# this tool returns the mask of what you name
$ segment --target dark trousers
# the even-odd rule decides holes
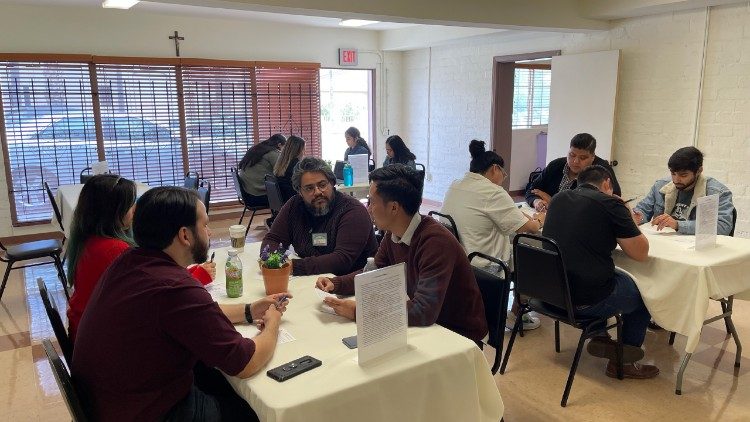
[[[576,311],[576,315],[592,317],[611,315],[621,311],[623,319],[623,326],[622,331],[624,344],[639,347],[643,344],[647,327],[651,317],[644,303],[640,293],[634,281],[626,274],[615,270],[615,286],[611,294],[601,302]]]
[[[208,422],[219,421],[248,421],[252,422],[259,421],[258,417],[245,400],[238,396],[229,383],[219,371],[213,368],[206,367],[201,361],[194,367],[194,384],[189,394],[172,408],[165,418],[166,421],[204,421]]]

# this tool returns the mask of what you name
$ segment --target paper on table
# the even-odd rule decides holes
[[[697,206],[695,232],[696,236],[695,241],[695,250],[709,249],[716,246],[719,194],[713,194],[696,199]]]
[[[356,316],[358,347],[358,361],[360,365],[368,362],[391,351],[406,347],[407,341],[406,277],[405,272],[405,263],[387,267],[359,274],[355,278],[355,296],[357,301]]]
[[[226,297],[227,295],[226,291],[226,287],[224,283],[215,281],[205,286],[206,290],[214,297]]]
[[[356,184],[368,183],[369,155],[365,154],[356,154],[354,155],[349,155],[348,160],[352,168],[353,172],[353,183]]]
[[[255,325],[247,324],[242,324],[240,325],[235,325],[235,329],[245,338],[253,338],[258,335],[260,331]],[[280,327],[278,337],[277,344],[282,344],[290,342],[296,340],[286,329]]]
[[[665,227],[661,230],[657,230],[657,226],[652,224],[648,222],[638,226],[643,234],[655,235],[653,234],[659,235],[672,234],[677,232],[670,227]]]
[[[322,300],[326,298],[327,297],[332,297],[336,298],[336,295],[325,292],[317,288],[314,289],[314,290],[318,297]],[[328,305],[324,303],[320,303],[320,310],[324,312],[332,314],[336,314],[334,310]]]

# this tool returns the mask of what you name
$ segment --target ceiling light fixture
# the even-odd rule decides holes
[[[129,9],[135,5],[140,1],[138,0],[104,0],[102,4],[103,9],[104,8],[125,9]]]
[[[348,20],[343,20],[339,22],[340,27],[341,26],[350,27],[359,27],[377,23],[379,23],[379,21],[366,20],[354,19],[346,19]]]

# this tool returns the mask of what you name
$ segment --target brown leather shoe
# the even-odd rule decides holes
[[[623,372],[624,378],[639,379],[647,379],[655,377],[659,374],[659,369],[654,365],[641,364],[634,362],[635,363],[623,364]],[[617,368],[614,361],[610,361],[606,368],[606,374],[608,377],[617,378]]]
[[[595,357],[606,358],[612,361],[616,361],[616,352],[617,342],[609,337],[607,336],[596,336],[590,340],[587,346],[588,353]],[[639,347],[623,344],[623,363],[631,363],[641,360],[644,356],[644,351]]]

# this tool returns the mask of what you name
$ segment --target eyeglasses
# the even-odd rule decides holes
[[[322,180],[316,184],[312,184],[303,186],[300,187],[300,189],[303,193],[308,194],[315,192],[316,188],[320,190],[322,192],[326,191],[329,186],[330,186],[330,182],[327,180]]]
[[[499,169],[502,173],[504,178],[507,178],[508,176],[507,172],[505,171],[503,167],[498,164],[494,164],[495,167]]]

